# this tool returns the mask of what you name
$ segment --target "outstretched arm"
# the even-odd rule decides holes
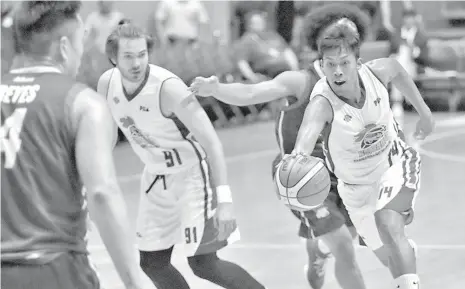
[[[397,60],[390,58],[375,59],[367,64],[375,75],[386,85],[391,82],[412,104],[420,116],[431,116],[431,111],[424,101],[419,91],[412,78]]]
[[[333,117],[333,112],[331,105],[327,99],[322,96],[316,95],[310,102],[306,109],[303,121],[298,134],[296,144],[292,154],[297,154],[302,153],[308,155],[310,155],[313,151],[319,136],[327,124],[331,122]]]
[[[391,83],[408,99],[420,116],[420,120],[417,124],[415,135],[416,139],[423,139],[433,131],[434,123],[432,116],[432,112],[426,104],[421,95],[412,78],[397,60],[390,58],[383,58],[372,61],[367,64],[373,72],[385,85]]]
[[[306,89],[310,82],[309,75],[302,71],[287,71],[280,74],[271,80],[254,84],[232,83],[230,84],[220,83],[216,77],[205,78],[201,77],[196,78],[190,87],[190,90],[196,92],[197,95],[207,97],[212,96],[226,103],[239,106],[243,106],[267,102],[290,96],[302,97]]]

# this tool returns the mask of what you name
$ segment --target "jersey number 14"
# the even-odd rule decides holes
[[[17,154],[21,147],[21,143],[20,134],[25,116],[26,116],[27,108],[17,108],[5,121],[2,125],[0,129],[0,146],[1,152],[5,153],[4,167],[10,169],[14,166],[16,160]]]

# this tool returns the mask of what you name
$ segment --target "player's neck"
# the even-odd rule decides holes
[[[15,59],[16,64],[17,62],[17,67],[12,67],[15,68],[28,68],[32,67],[43,66],[55,68],[62,72],[63,73],[65,73],[65,70],[62,65],[52,59],[53,58],[47,57],[38,57],[22,54]]]
[[[144,81],[144,78],[137,82],[132,82],[122,77],[122,85],[126,94],[132,95],[133,94],[138,90]]]

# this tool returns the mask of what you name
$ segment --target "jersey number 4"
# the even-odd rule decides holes
[[[27,108],[17,108],[5,121],[2,125],[0,129],[0,146],[1,152],[5,153],[4,167],[10,169],[14,166],[16,160],[17,154],[21,147],[21,143],[20,134],[25,116],[26,116]]]

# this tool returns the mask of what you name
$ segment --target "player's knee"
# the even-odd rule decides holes
[[[155,251],[140,251],[140,266],[145,273],[147,274],[154,271],[161,270],[169,266],[171,257],[171,249]]]
[[[406,238],[404,230],[405,225],[404,220],[404,216],[400,213],[392,210],[386,209],[378,210],[375,215],[376,219],[376,223],[378,228],[379,234],[384,245],[390,245],[394,246]]]
[[[336,260],[342,261],[348,263],[355,263],[355,253],[352,236],[348,228],[344,225],[338,229],[323,236],[323,239],[330,249]]]
[[[194,274],[198,277],[203,278],[207,278],[216,271],[215,269],[216,263],[219,259],[215,252],[214,252],[212,253],[211,253],[200,255],[193,256],[188,258],[188,263]]]

